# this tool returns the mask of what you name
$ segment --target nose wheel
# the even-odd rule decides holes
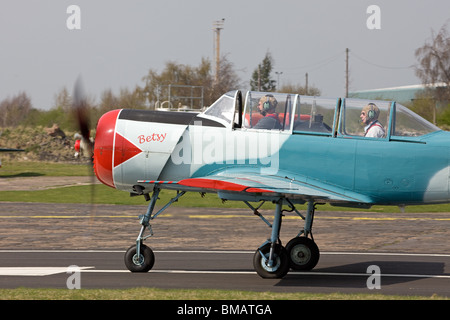
[[[124,259],[125,264],[129,271],[134,272],[148,272],[153,266],[155,261],[155,257],[153,252],[151,248],[147,246],[143,245],[140,246],[140,252],[141,253],[137,254],[137,246],[133,245],[127,250],[125,254]]]

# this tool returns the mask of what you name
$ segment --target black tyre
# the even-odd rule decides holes
[[[259,276],[263,278],[282,278],[286,275],[289,270],[289,261],[286,250],[283,246],[279,245],[275,245],[274,259],[274,263],[271,267],[266,263],[269,258],[271,244],[269,243],[260,248],[256,250],[253,261],[254,267]],[[262,254],[264,255],[264,260],[261,255]]]
[[[143,245],[140,246],[140,253],[139,258],[136,253],[137,249],[136,245],[133,245],[126,251],[124,259],[125,264],[128,270],[132,272],[148,272],[153,267],[155,260],[154,254],[150,247]]]
[[[319,260],[320,256],[319,248],[314,241],[308,238],[304,237],[297,237],[292,239],[287,243],[286,248],[287,253],[291,268],[295,270],[307,271],[313,269],[317,264]]]

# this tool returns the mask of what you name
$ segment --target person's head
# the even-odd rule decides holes
[[[261,114],[262,113],[264,115],[267,113],[272,113],[274,112],[277,105],[277,101],[273,95],[269,94],[267,94],[260,99],[259,102],[258,108]]]
[[[380,112],[379,108],[373,103],[369,103],[362,109],[360,117],[362,123],[366,125],[378,119]]]

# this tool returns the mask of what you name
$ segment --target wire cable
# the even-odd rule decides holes
[[[388,69],[409,69],[414,67],[414,65],[404,66],[399,67],[385,66],[374,63],[371,62],[357,55],[352,51],[349,51],[350,54],[357,59],[368,64],[379,68]]]

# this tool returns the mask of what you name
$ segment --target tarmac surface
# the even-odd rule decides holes
[[[0,202],[0,249],[125,249],[134,243],[140,229],[138,216],[146,212],[147,206],[64,204]],[[313,228],[314,239],[322,251],[389,252],[408,253],[450,253],[450,215],[446,213],[399,213],[393,214],[358,212],[332,212],[316,210]],[[218,250],[242,250],[257,249],[270,235],[270,228],[248,209],[212,208],[190,208],[170,207],[152,222],[153,237],[148,240],[155,249]],[[296,215],[290,214],[283,218],[281,239],[284,244],[298,234],[304,222]],[[273,212],[262,210],[263,213],[270,222]]]
[[[191,267],[194,273],[187,276],[179,273],[151,271],[151,281],[127,272],[123,264],[123,252],[134,243],[140,228],[138,216],[146,212],[147,206],[97,205],[0,202],[0,268],[12,266],[7,261],[15,261],[15,267],[28,266],[41,266],[43,261],[58,261],[58,257],[72,256],[77,257],[87,250],[96,250],[82,257],[79,266],[91,266],[97,263],[100,255],[113,266],[109,269],[120,270],[118,274],[89,272],[90,283],[94,285],[94,279],[106,279],[97,286],[102,287],[107,283],[123,283],[132,286],[160,286],[229,288],[231,282],[243,288],[273,291],[301,291],[311,287],[317,292],[354,291],[367,291],[365,278],[356,285],[352,275],[358,265],[358,273],[364,274],[369,263],[377,262],[391,273],[420,275],[433,274],[432,278],[427,277],[405,281],[389,280],[384,292],[402,294],[436,294],[450,296],[450,213],[405,213],[333,212],[316,210],[313,232],[315,240],[323,254],[315,271],[336,271],[344,276],[332,275],[305,279],[294,273],[281,280],[263,280],[254,273],[252,263],[253,252],[270,236],[270,228],[248,209],[210,208],[187,208],[171,207],[151,222],[154,236],[145,241],[155,252],[157,262],[154,268],[161,270],[178,269],[182,271],[196,259],[191,252],[222,251],[198,258],[201,263]],[[281,240],[284,244],[297,235],[304,222],[295,214],[289,213],[283,218]],[[51,285],[50,279],[28,277],[24,278],[0,276],[0,287],[22,286],[40,281],[40,286]],[[234,268],[251,274],[203,274],[205,270],[228,270]],[[270,222],[273,213],[269,211],[261,211]],[[228,266],[229,260],[243,263],[236,266]],[[230,249],[234,255],[223,259]],[[415,284],[423,282],[423,287],[416,289]],[[387,254],[375,257],[371,254]],[[353,279],[343,280],[345,275]],[[81,180],[73,183],[86,183]],[[45,186],[41,179],[40,186]],[[97,250],[105,252],[96,254]]]

